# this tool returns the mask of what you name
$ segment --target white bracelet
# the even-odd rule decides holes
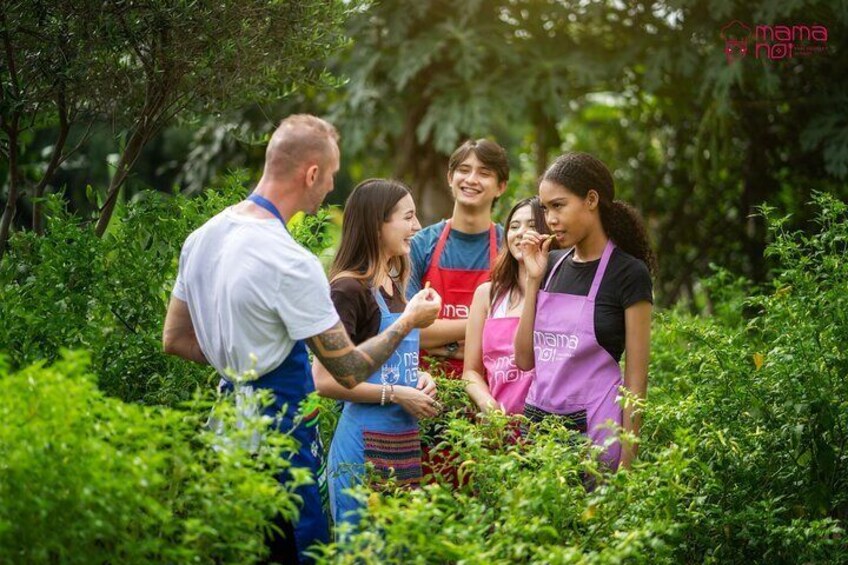
[[[383,382],[381,389],[381,399],[380,404],[381,406],[385,406],[386,394],[386,390],[387,384]]]

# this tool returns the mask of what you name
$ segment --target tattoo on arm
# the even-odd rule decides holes
[[[307,344],[331,375],[343,386],[349,389],[364,381],[388,359],[412,328],[400,319],[383,332],[357,346],[353,345],[341,321],[325,332],[307,339]]]

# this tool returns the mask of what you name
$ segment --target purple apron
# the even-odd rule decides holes
[[[622,420],[622,408],[616,400],[623,382],[621,370],[617,361],[597,342],[594,323],[595,299],[615,246],[609,240],[601,258],[588,295],[583,296],[545,291],[562,263],[574,251],[564,254],[554,266],[543,288],[538,293],[534,334],[535,376],[526,399],[526,412],[568,415],[585,412],[587,434],[596,445],[603,445],[612,431],[605,426],[611,421],[620,427]],[[613,471],[618,467],[621,451],[619,441],[614,441],[600,457]]]

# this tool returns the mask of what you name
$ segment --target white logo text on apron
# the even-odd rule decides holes
[[[536,358],[541,361],[556,361],[571,357],[579,344],[579,335],[554,332],[534,331],[534,347]]]

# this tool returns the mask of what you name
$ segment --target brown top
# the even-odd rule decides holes
[[[376,301],[371,290],[364,281],[346,277],[335,280],[330,284],[331,298],[340,317],[353,343],[357,345],[375,336],[379,333],[381,315]],[[403,312],[405,305],[398,285],[393,281],[393,296],[389,296],[381,286],[380,290],[390,312],[397,313]]]

